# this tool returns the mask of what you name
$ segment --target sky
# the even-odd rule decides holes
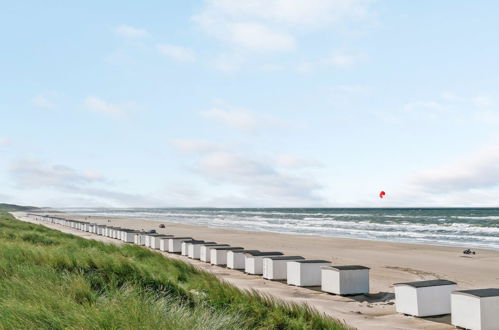
[[[434,207],[499,206],[499,26],[497,1],[280,0],[84,1],[0,1],[0,202],[57,207]],[[386,192],[385,199],[378,198],[381,190]]]

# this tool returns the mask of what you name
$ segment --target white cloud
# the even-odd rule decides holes
[[[102,176],[92,172],[79,172],[66,166],[58,165],[47,166],[38,161],[30,159],[24,159],[13,164],[10,169],[11,173],[18,183],[24,187],[38,187],[42,186],[57,187],[71,187],[75,185],[92,183],[105,181]]]
[[[170,142],[172,146],[173,146],[178,150],[183,153],[187,153],[187,154],[191,153],[195,154],[212,152],[217,150],[220,148],[217,145],[204,140],[192,139],[175,139]]]
[[[321,185],[316,182],[310,174],[305,177],[286,174],[278,170],[278,167],[296,168],[316,165],[310,162],[288,155],[281,157],[282,164],[278,165],[276,159],[261,157],[254,157],[239,151],[232,151],[222,146],[212,144],[206,141],[194,140],[181,140],[181,143],[172,144],[177,148],[192,157],[194,164],[191,170],[209,182],[211,187],[209,195],[203,197],[198,194],[198,201],[203,200],[207,205],[228,206],[275,206],[318,205],[322,203],[322,198],[318,196],[318,191],[322,189]],[[220,191],[229,191],[225,194],[216,193]]]
[[[222,53],[217,56],[212,62],[212,64],[215,68],[219,70],[227,73],[231,73],[236,71],[244,64],[246,60],[245,56],[238,54]]]
[[[434,101],[414,101],[416,102],[411,102],[404,105],[403,108],[405,111],[412,112],[428,112],[426,111],[435,112],[439,112],[445,110],[446,107],[442,104],[438,102]]]
[[[41,94],[36,96],[32,99],[32,104],[37,107],[44,108],[52,108],[56,106],[55,102],[47,96]]]
[[[207,0],[201,12],[193,17],[194,21],[207,33],[219,39],[238,47],[248,50],[260,52],[289,51],[296,47],[296,39],[301,32],[322,28],[347,21],[363,19],[368,16],[370,1],[360,0],[248,0],[242,1],[220,0]]]
[[[92,111],[109,115],[117,117],[123,116],[125,114],[124,107],[114,104],[112,104],[96,97],[90,96],[85,99],[84,104],[87,108]]]
[[[238,129],[244,131],[254,131],[258,126],[259,122],[256,116],[250,112],[245,110],[224,110],[216,108],[210,110],[202,112],[201,113],[204,117],[218,121],[227,126],[233,128]]]
[[[73,201],[84,200],[90,201],[92,205],[123,206],[128,207],[135,206],[160,205],[160,201],[154,198],[144,196],[137,194],[133,194],[107,189],[111,181],[99,173],[91,171],[80,171],[64,165],[47,165],[39,161],[31,159],[24,159],[13,163],[10,168],[10,174],[16,184],[23,189],[46,191],[48,189],[54,190],[62,193],[61,200]],[[53,201],[54,204],[68,206],[67,202]]]
[[[195,54],[193,50],[182,46],[170,44],[158,44],[157,47],[160,52],[164,55],[168,57],[177,61],[186,62],[192,62],[196,60]]]
[[[357,0],[249,0],[243,1],[221,0],[206,1],[205,9],[197,16],[204,16],[207,18],[221,18],[225,17],[238,18],[248,18],[279,23],[294,26],[315,26],[335,24],[341,21],[352,19],[364,19],[368,14],[368,6],[373,1]]]
[[[326,65],[331,65],[337,68],[346,69],[351,67],[358,62],[363,58],[363,56],[354,54],[349,54],[342,52],[336,52],[324,61]]]
[[[230,40],[236,45],[248,50],[259,52],[287,51],[295,48],[295,39],[289,34],[285,32],[272,29],[265,25],[260,23],[248,22],[232,23],[228,26],[230,33]]]
[[[148,32],[144,29],[138,28],[132,26],[126,25],[121,25],[117,27],[116,26],[115,31],[118,35],[129,38],[142,38],[148,36]]]
[[[499,147],[488,147],[481,150],[476,153],[454,161],[450,165],[439,168],[426,171],[419,173],[412,178],[412,183],[424,191],[439,193],[449,193],[459,191],[466,191],[476,189],[482,189],[494,187],[499,187]]]
[[[460,94],[460,95],[447,91],[437,98],[421,101],[415,101],[407,103],[402,106],[402,110],[398,115],[405,116],[409,115],[429,119],[444,119],[448,122],[460,123],[473,122],[477,122],[481,124],[492,125],[499,125],[499,113],[495,106],[494,100],[491,95],[477,94],[474,96]]]
[[[491,97],[480,95],[482,96],[476,96],[472,98],[472,101],[474,105],[481,107],[489,107],[493,105],[494,103]]]
[[[10,139],[6,137],[0,137],[0,147],[9,145],[12,142],[11,139]]]
[[[197,171],[207,179],[216,183],[234,185],[243,188],[243,193],[249,200],[257,198],[269,198],[273,200],[267,200],[267,204],[276,205],[293,201],[304,204],[311,203],[319,203],[322,199],[315,193],[323,187],[309,177],[305,178],[283,174],[278,171],[269,163],[233,152],[223,151],[218,151],[202,156],[199,161],[197,167]]]
[[[281,154],[276,156],[276,162],[279,167],[292,169],[312,167],[317,167],[321,166],[321,163],[313,160],[298,157],[293,155],[287,154]]]

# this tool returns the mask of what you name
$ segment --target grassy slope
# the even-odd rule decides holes
[[[18,221],[8,214],[0,210],[0,328],[39,328],[62,329],[66,328],[147,329],[159,328],[174,329],[232,329],[236,328],[289,329],[346,329],[344,325],[302,306],[286,305],[258,295],[244,293],[232,286],[221,282],[213,276],[182,262],[165,258],[161,255],[138,246],[128,245],[118,247],[84,239],[39,226]]]
[[[36,207],[28,206],[23,206],[12,204],[0,203],[0,210],[3,210],[7,212],[20,211],[29,211],[38,209]]]

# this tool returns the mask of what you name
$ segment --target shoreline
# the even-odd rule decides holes
[[[438,247],[449,247],[466,249],[499,251],[499,245],[477,240],[463,243],[458,241],[461,239],[473,240],[473,236],[465,236],[448,240],[440,238],[428,238],[416,239],[417,236],[391,240],[383,237],[384,235],[377,237],[376,234],[372,235],[360,233],[357,237],[333,233],[333,234],[319,230],[312,232],[302,233],[295,230],[284,228],[277,228],[270,226],[262,225],[256,222],[254,228],[248,228],[246,225],[243,229],[238,228],[237,223],[231,223],[229,220],[229,225],[219,225],[207,223],[205,219],[204,223],[198,224],[190,222],[183,222],[179,220],[171,220],[176,215],[162,215],[158,214],[153,217],[137,217],[126,214],[102,214],[68,213],[86,217],[109,218],[121,218],[136,219],[142,221],[151,221],[159,223],[176,223],[181,225],[186,224],[194,226],[208,227],[216,229],[241,230],[253,232],[264,232],[280,234],[293,235],[318,236],[328,238],[363,240],[375,242],[427,245]],[[451,209],[470,209],[474,210],[479,208],[448,208]],[[388,231],[380,233],[391,234],[392,232]],[[184,208],[187,210],[198,209],[196,208]],[[183,208],[172,208],[176,210],[183,210]],[[445,208],[427,208],[441,210]],[[64,213],[64,209],[55,211]],[[45,212],[52,213],[51,210],[44,210]],[[370,210],[376,208],[365,208],[365,210]],[[258,213],[259,208],[252,211]],[[277,207],[270,210],[279,210]],[[498,209],[496,208],[482,208],[485,209]],[[239,208],[233,208],[232,210],[239,210]],[[224,207],[221,212],[226,212]],[[214,207],[213,210],[221,210]],[[392,233],[397,235],[396,230]],[[402,208],[392,208],[397,210]],[[379,208],[382,209],[390,209],[388,208]],[[443,237],[448,237],[443,234]]]
[[[394,240],[394,241],[379,239],[373,239],[357,237],[330,236],[313,233],[299,233],[282,231],[282,232],[270,230],[263,230],[239,229],[228,227],[222,227],[206,225],[188,224],[183,224],[179,222],[168,220],[157,220],[146,218],[135,217],[133,218],[125,218],[130,220],[137,219],[143,221],[155,222],[159,224],[166,223],[198,227],[204,228],[204,227],[213,229],[242,231],[256,233],[266,233],[299,236],[315,236],[325,238],[337,239],[358,240],[362,241],[399,244],[420,245],[439,247],[446,247],[464,249],[472,249],[478,251],[482,250],[487,251],[494,251],[499,252],[499,248],[492,248],[476,247],[472,245],[458,245],[441,243],[441,244],[425,242],[413,242],[411,241],[407,242]],[[115,218],[119,219],[119,217],[101,216],[87,216],[94,218],[103,218],[107,219]],[[84,216],[80,214],[72,214],[75,215]]]
[[[362,325],[361,329],[381,329],[375,325],[382,321],[386,329],[406,329],[410,323],[413,328],[434,329],[450,329],[448,317],[433,318],[432,320],[407,317],[396,313],[393,303],[393,283],[442,278],[458,282],[458,289],[497,287],[499,276],[496,271],[499,267],[499,251],[476,249],[478,255],[470,256],[463,256],[461,248],[404,243],[398,243],[307,235],[283,234],[258,231],[249,231],[180,224],[171,222],[132,218],[97,217],[65,214],[57,214],[67,218],[135,229],[154,229],[159,233],[166,233],[178,236],[185,236],[254,249],[280,251],[288,255],[300,255],[308,259],[326,259],[337,265],[359,264],[370,268],[371,295],[360,300],[327,295],[328,307],[318,303],[319,309],[334,317],[342,318],[355,327]],[[263,288],[277,285],[282,292],[288,294],[296,289],[281,283],[271,284],[259,277],[258,285]],[[225,268],[213,267],[201,262],[193,262],[201,268],[216,273],[223,278],[224,274],[229,273]],[[242,279],[225,279],[241,288],[253,288],[256,284],[247,285]],[[315,295],[301,301],[315,301]],[[357,323],[358,318],[365,319],[365,323]],[[190,259],[186,260],[182,257],[172,256],[191,263]],[[159,228],[160,223],[166,224],[166,228]],[[242,274],[238,276],[249,277]]]

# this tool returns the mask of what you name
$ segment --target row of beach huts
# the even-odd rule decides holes
[[[303,287],[320,286],[322,291],[339,295],[357,295],[369,293],[369,267],[355,265],[333,265],[327,260],[311,260],[298,256],[287,256],[280,252],[252,250],[208,241],[157,233],[153,230],[147,232],[44,215],[28,214],[38,220],[45,221],[79,230],[170,253],[180,254],[192,259],[197,259],[214,265],[243,271],[248,274],[262,275],[264,279],[286,281],[288,285]],[[499,330],[499,288],[467,290],[457,290],[456,282],[440,279],[394,284],[396,310],[400,313],[420,317],[435,316],[451,314],[451,323],[459,328],[478,330]]]

